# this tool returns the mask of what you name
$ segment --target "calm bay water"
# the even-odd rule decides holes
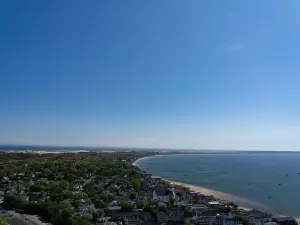
[[[138,166],[142,169],[154,175],[159,175],[167,179],[192,184],[241,197],[252,201],[254,204],[243,204],[248,207],[253,207],[271,212],[298,217],[300,217],[300,153],[256,153],[246,154],[241,153],[239,154],[206,154],[184,155],[170,155],[146,158],[138,162]]]

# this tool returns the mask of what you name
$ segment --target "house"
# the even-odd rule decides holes
[[[157,221],[159,224],[163,223],[167,223],[168,221],[168,213],[163,211],[157,211],[156,215]]]
[[[106,208],[106,203],[98,196],[100,195],[95,195],[94,200],[95,206],[98,208]]]
[[[238,218],[237,217],[233,217],[231,218],[227,218],[224,220],[225,224],[223,225],[243,225],[242,221]]]
[[[48,179],[43,177],[41,178],[39,178],[38,181],[40,182],[44,182],[48,183]]]
[[[275,222],[270,221],[268,222],[263,223],[263,225],[279,225]]]
[[[153,198],[154,200],[158,200],[164,202],[169,202],[170,200],[169,195],[168,197],[169,191],[167,189],[163,188],[156,188],[153,192]]]
[[[96,219],[96,225],[108,225],[108,221],[110,220],[110,217],[100,217]]]
[[[180,210],[171,210],[173,211],[169,211],[168,220],[170,222],[182,222],[184,221],[184,217],[185,215],[184,211]]]
[[[2,178],[2,183],[8,183],[10,181],[9,177],[5,176]]]
[[[144,221],[147,221],[151,220],[151,213],[150,212],[146,212],[142,211],[140,212],[139,213],[139,218]]]
[[[11,186],[9,190],[6,191],[6,194],[9,195],[14,195],[19,193],[17,191],[16,188]]]
[[[225,200],[218,200],[220,208],[221,207],[226,207],[230,205],[230,202]]]
[[[239,212],[235,215],[240,216],[248,220],[250,225],[262,225],[260,224],[256,224],[256,222],[254,216],[249,212],[251,211],[240,210],[239,211]]]
[[[173,223],[178,224],[183,222],[185,217],[185,212],[179,209],[173,209],[175,210],[165,211],[157,211],[156,215],[157,219],[157,221],[159,224],[164,223]]]
[[[210,225],[214,222],[216,221],[217,212],[213,210],[209,210],[211,211],[204,211],[197,213],[196,212],[196,216],[194,218],[196,224],[203,225]],[[220,224],[218,225],[222,225],[224,224]]]
[[[143,221],[138,218],[131,218],[127,219],[128,223],[126,224],[131,225],[142,225]]]
[[[19,173],[17,174],[18,178],[20,178],[24,177],[24,173]]]
[[[110,202],[108,206],[110,207],[119,206],[119,205],[118,201],[114,200]]]
[[[202,194],[201,197],[201,199],[207,202],[215,201],[215,200],[214,196],[210,195],[206,195]]]
[[[299,223],[297,223],[295,218],[291,217],[279,217],[278,220],[278,224],[281,225],[296,225]]]
[[[270,222],[272,219],[272,214],[267,213],[263,212],[262,212],[258,210],[253,209],[253,210],[246,212],[239,212],[238,216],[239,215],[240,215],[244,217],[248,220],[251,225],[262,225],[264,223]]]
[[[109,203],[108,208],[108,209],[113,211],[117,211],[121,209],[121,207],[118,202],[119,201],[114,200],[113,201]]]
[[[200,213],[204,211],[208,211],[209,210],[207,206],[204,204],[199,204],[195,205],[192,205],[191,210],[192,208],[192,211],[196,213]]]
[[[272,218],[272,214],[268,213],[253,209],[253,210],[246,212],[248,213],[252,216],[257,219],[268,219],[268,220]]]
[[[124,219],[131,220],[139,219],[139,212],[137,211],[126,212],[118,211],[110,211],[107,213],[110,217],[111,215],[112,221],[123,221]]]
[[[13,179],[17,177],[17,173],[13,173],[8,176]]]
[[[82,191],[83,189],[82,185],[77,183],[76,183],[72,185],[72,190],[77,191]]]
[[[94,204],[87,202],[83,202],[81,203],[76,207],[76,211],[80,213],[92,213],[95,209],[95,208]]]
[[[217,201],[212,201],[208,202],[209,207],[213,209],[215,209],[219,207],[219,202]]]
[[[156,180],[160,180],[163,179],[159,176],[151,176],[152,179]]]
[[[177,188],[174,188],[174,192],[175,196],[179,199],[185,199],[186,197],[186,193],[183,189],[179,188],[181,189]]]

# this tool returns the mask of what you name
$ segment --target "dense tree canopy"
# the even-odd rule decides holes
[[[91,225],[93,220],[104,215],[103,209],[107,207],[109,203],[122,194],[120,188],[128,187],[133,190],[127,194],[132,201],[137,197],[137,191],[142,184],[137,173],[135,168],[131,166],[130,161],[146,154],[144,153],[137,153],[133,156],[132,152],[105,153],[73,154],[68,153],[58,154],[38,154],[8,153],[0,152],[0,180],[6,176],[14,183],[17,182],[21,186],[22,194],[5,194],[4,199],[3,206],[8,209],[12,209],[21,210],[25,213],[32,214],[37,214],[49,221],[54,225]],[[79,213],[74,213],[79,205],[84,202],[93,205],[97,208],[89,216]],[[135,205],[129,203],[122,203],[122,211],[131,211]],[[126,178],[119,182],[112,183],[112,177]],[[145,209],[151,210],[151,203],[144,206]],[[152,155],[156,153],[146,153]]]

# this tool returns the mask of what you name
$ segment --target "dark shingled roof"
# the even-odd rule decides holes
[[[213,210],[209,210],[211,211],[204,211],[198,214],[198,216],[216,216],[217,215],[217,211]]]
[[[291,217],[279,217],[278,220],[279,222],[288,221],[295,221],[295,218]]]
[[[194,213],[192,212],[184,212],[184,217],[193,217],[194,215]]]
[[[166,196],[167,194],[167,189],[161,188],[156,188],[155,191],[157,196]]]

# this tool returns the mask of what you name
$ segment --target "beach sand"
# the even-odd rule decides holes
[[[137,163],[148,158],[159,157],[164,155],[155,155],[153,156],[149,156],[140,158],[133,162],[132,165],[138,167]]]
[[[264,210],[267,210],[267,206],[261,204],[241,197],[236,196],[226,193],[203,187],[202,187],[198,185],[187,184],[179,181],[175,181],[166,179],[162,179],[164,180],[171,183],[184,187],[188,187],[191,191],[199,192],[206,195],[211,195],[218,199],[224,200],[236,203],[239,207],[240,208],[246,210],[250,210],[253,208]],[[156,155],[158,156],[154,156],[144,157],[139,159],[132,163],[132,165],[138,167],[138,163],[142,160],[152,157],[163,156],[161,155]]]
[[[198,185],[187,184],[179,181],[175,181],[162,178],[164,181],[172,183],[176,185],[189,188],[192,191],[199,192],[206,195],[211,195],[218,199],[224,200],[228,201],[233,202],[239,206],[239,208],[248,211],[254,208],[257,209],[267,212],[269,212],[268,207],[260,203],[256,202],[240,197],[236,196],[226,193],[206,188],[202,187]],[[163,156],[161,155],[155,155],[157,156],[153,156],[145,157],[141,158],[132,163],[133,166],[139,167],[138,162],[145,159],[152,157]],[[300,218],[296,217],[294,218],[299,222],[300,222]],[[276,215],[280,217],[286,216],[284,215]]]
[[[176,185],[189,188],[192,191],[199,192],[205,195],[211,195],[215,197],[216,198],[228,201],[237,203],[243,201],[249,201],[249,200],[238,197],[225,193],[217,191],[199,186],[189,184],[181,183],[183,182],[174,181],[166,179],[162,179],[168,182],[172,183]],[[251,210],[251,208],[246,207],[239,204],[239,208],[246,210]]]

